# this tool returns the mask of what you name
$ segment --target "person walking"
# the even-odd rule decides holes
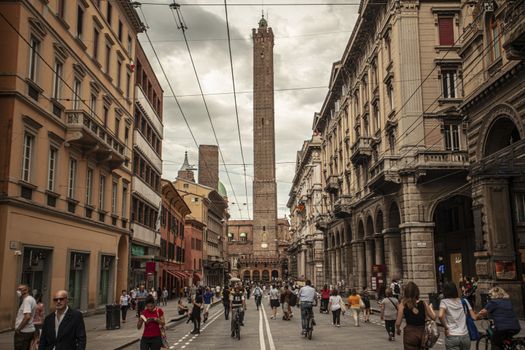
[[[283,316],[282,319],[285,320],[289,321],[290,319],[291,308],[290,307],[290,300],[291,292],[288,287],[288,285],[284,285],[281,295],[281,299],[283,312]]]
[[[163,306],[167,306],[169,294],[168,290],[165,286],[162,292],[162,304]]]
[[[222,292],[222,301],[224,309],[225,320],[228,320],[229,318],[230,306],[230,289],[227,287],[229,286],[225,286]]]
[[[156,302],[153,296],[149,295],[145,301],[145,309],[139,318],[137,325],[137,329],[141,329],[144,324],[144,330],[140,342],[140,350],[160,350],[162,346],[162,329],[165,324],[164,313],[161,308],[156,307]]]
[[[405,319],[406,325],[403,331],[403,338],[404,350],[420,350],[424,349],[422,346],[424,332],[425,322],[427,318],[435,320],[436,316],[434,312],[427,302],[419,299],[420,293],[418,286],[413,282],[408,282],[404,287],[403,294],[403,298],[398,308],[396,323],[396,333],[401,336],[401,326],[403,319]]]
[[[29,293],[29,286],[22,284],[18,286],[16,293],[20,299],[20,303],[15,321],[14,344],[14,350],[29,350],[30,346],[35,334],[36,329],[33,323],[37,304],[34,298]]]
[[[439,318],[444,329],[445,335],[445,348],[448,350],[469,350],[471,346],[471,342],[466,322],[467,315],[465,310],[470,313],[470,316],[474,319],[478,318],[476,314],[472,309],[470,303],[464,299],[460,299],[457,287],[454,282],[448,282],[443,285],[443,299],[441,300],[439,312]]]
[[[364,322],[369,324],[370,320],[371,306],[369,292],[366,286],[365,285],[361,294],[361,298],[363,302],[364,306],[363,312],[364,318]]]
[[[42,301],[42,296],[43,295],[39,294],[36,299],[36,304],[35,313],[33,319],[33,323],[35,327],[36,332],[38,333],[37,335],[39,338],[42,329],[43,323],[45,316],[45,306]]]
[[[305,284],[299,291],[298,298],[300,303],[301,311],[301,317],[302,335],[306,334],[307,328],[308,327],[307,320],[310,314],[312,318],[312,325],[316,325],[314,317],[313,309],[313,305],[316,300],[317,296],[316,290],[311,286],[311,281],[306,279]]]
[[[381,312],[381,320],[384,320],[386,330],[389,336],[389,341],[395,341],[395,324],[397,316],[398,305],[399,303],[398,299],[394,297],[391,289],[387,288],[385,291],[385,297],[381,300],[380,304]]]
[[[331,294],[332,294],[329,299],[328,308],[332,313],[333,319],[332,325],[338,327],[340,327],[340,318],[342,311],[343,313],[342,306],[342,299],[337,289],[334,289]]]
[[[137,307],[137,317],[140,317],[145,308],[145,301],[148,295],[148,293],[145,289],[145,285],[140,285],[139,289],[136,293]]]
[[[279,298],[280,298],[280,294],[278,289],[277,289],[275,284],[272,284],[269,294],[270,298],[270,305],[272,309],[272,314],[271,319],[276,319],[277,315],[277,309],[280,305]]]
[[[197,290],[196,293],[195,297],[192,303],[193,305],[192,311],[191,318],[193,322],[193,329],[190,334],[200,334],[201,315],[201,311],[203,306],[203,298],[200,290]]]
[[[400,300],[401,291],[401,287],[399,283],[396,279],[393,279],[391,284],[390,287],[392,291],[393,297],[399,300]]]
[[[122,290],[122,293],[120,297],[120,305],[122,321],[124,323],[126,323],[127,310],[128,310],[130,302],[130,296],[128,295],[126,290]]]
[[[60,290],[55,293],[53,300],[55,304],[55,312],[47,315],[44,321],[38,349],[41,350],[85,350],[87,343],[86,331],[83,317],[81,312],[68,307],[68,292],[64,290]]]
[[[209,287],[207,287],[205,291],[203,296],[204,308],[203,319],[203,323],[206,323],[207,320],[209,315],[209,310],[212,302],[213,294],[213,293]]]
[[[356,328],[360,326],[359,321],[360,314],[362,309],[364,305],[363,302],[355,289],[352,289],[348,298],[348,303],[350,307],[350,311],[354,320],[354,324]]]
[[[256,308],[258,312],[262,299],[263,291],[258,284],[255,286],[253,293],[255,300]]]
[[[328,313],[328,307],[329,301],[331,294],[327,284],[326,283],[323,287],[323,288],[321,291],[321,300],[320,311],[321,313],[324,312]]]

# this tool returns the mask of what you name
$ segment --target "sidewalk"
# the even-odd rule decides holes
[[[106,317],[104,313],[94,315],[84,318],[87,336],[87,349],[100,350],[119,349],[139,341],[143,330],[136,330],[137,320],[134,310],[129,310],[127,316],[127,323],[121,323],[121,328],[114,330],[106,330]],[[179,316],[178,313],[177,303],[178,299],[172,299],[165,307],[161,306],[165,313],[166,327],[169,329],[175,327],[177,321],[182,320],[185,316]],[[6,350],[13,349],[13,331],[0,333],[0,349]],[[221,301],[215,299],[211,307]]]

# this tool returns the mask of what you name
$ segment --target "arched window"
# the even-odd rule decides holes
[[[244,242],[243,243],[247,242],[247,233],[243,232],[241,232],[239,236],[240,240],[240,242]]]
[[[233,240],[233,234],[232,233],[228,233],[227,238],[228,236],[228,242],[232,242]]]

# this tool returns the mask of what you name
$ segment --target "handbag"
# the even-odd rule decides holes
[[[436,343],[439,337],[439,332],[438,327],[435,321],[431,320],[427,320],[425,321],[424,332],[422,342],[422,348],[427,349],[432,348]]]
[[[466,316],[466,325],[468,330],[469,336],[471,341],[476,341],[480,339],[480,335],[478,330],[469,312],[468,313],[468,308],[466,302],[463,298],[461,298],[461,302]]]
[[[169,348],[169,343],[167,339],[165,327],[159,324],[159,327],[161,335],[161,339],[162,343],[161,348]],[[157,318],[160,318],[158,311],[156,308]]]
[[[361,309],[364,309],[365,307],[365,305],[362,299],[363,298],[359,298],[359,305]]]

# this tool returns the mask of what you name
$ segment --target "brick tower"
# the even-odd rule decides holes
[[[254,104],[253,108],[254,146],[254,170],[253,193],[254,198],[253,209],[253,252],[255,256],[261,256],[270,257],[276,255],[277,221],[277,192],[275,176],[275,142],[274,119],[274,93],[273,56],[274,36],[272,31],[263,15],[259,23],[259,27],[252,30],[253,44],[254,89],[253,98]]]

